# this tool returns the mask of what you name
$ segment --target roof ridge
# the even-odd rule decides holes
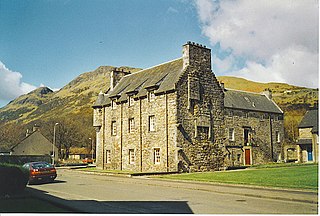
[[[133,73],[123,76],[126,77],[137,74],[138,73],[143,72],[150,69],[161,66],[162,65],[176,61],[182,59],[182,57],[180,57],[166,62],[161,63],[157,65],[149,67],[150,68],[143,69],[134,73]]]
[[[265,96],[261,91],[261,93],[253,92],[242,90],[227,88],[224,89],[228,90],[241,92],[254,94],[258,95]]]

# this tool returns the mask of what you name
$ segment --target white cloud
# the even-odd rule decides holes
[[[319,28],[318,1],[314,0],[284,0],[280,1],[276,0],[262,0],[258,1],[246,0],[225,0],[221,1],[201,0],[195,1],[203,33],[207,37],[213,45],[219,43],[222,50],[231,50],[231,55],[234,61],[233,65],[237,64],[237,59],[245,57],[246,63],[240,71],[236,71],[232,74],[238,75],[242,75],[249,79],[260,81],[268,81],[287,82],[291,84],[313,87],[318,87],[318,59],[319,53],[318,46]],[[226,58],[223,60],[213,59],[213,63],[223,64],[223,61],[229,61],[224,64],[231,65],[230,58]]]
[[[21,81],[22,77],[22,73],[12,71],[9,69],[0,61],[0,101],[8,101],[14,99],[19,96],[23,94],[25,94],[35,89],[36,89],[36,87],[30,84]]]

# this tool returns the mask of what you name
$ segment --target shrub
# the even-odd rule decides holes
[[[16,165],[8,164],[0,164],[0,195],[13,194],[21,193],[25,188],[28,182],[29,176],[29,171],[25,169],[20,166]]]

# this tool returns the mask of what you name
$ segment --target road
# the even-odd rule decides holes
[[[50,199],[63,205],[68,205],[79,212],[90,213],[176,213],[186,214],[188,213],[205,214],[317,214],[318,210],[316,193],[311,193],[261,189],[207,184],[181,182],[167,181],[141,177],[131,177],[98,175],[85,173],[73,170],[59,169],[57,178],[55,183],[34,185],[28,186],[30,190],[45,199]]]

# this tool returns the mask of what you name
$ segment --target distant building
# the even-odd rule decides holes
[[[318,118],[318,109],[314,110],[307,111],[307,112],[298,126],[299,130],[299,139],[297,144],[298,146],[298,161],[301,162],[318,162],[319,137],[318,126],[319,123]]]
[[[40,131],[38,126],[34,126],[32,131],[27,130],[26,137],[19,143],[12,148],[12,155],[51,155],[52,157],[53,149],[53,144],[47,138],[42,135]],[[58,157],[58,148],[54,146],[55,152],[55,158],[57,161]]]
[[[181,171],[188,172],[214,170],[234,166],[241,166],[271,162],[279,160],[281,155],[281,145],[284,136],[283,119],[283,112],[272,100],[271,92],[267,91],[261,94],[225,89],[223,83],[219,83],[211,69],[211,50],[199,44],[189,42],[183,46],[183,53],[181,58],[133,73],[115,69],[110,74],[111,83],[108,92],[100,93],[94,106],[94,116],[93,125],[96,129],[96,151],[97,167],[104,169],[129,170],[139,172],[162,172]]]
[[[83,159],[89,157],[91,158],[92,154],[91,150],[89,148],[81,147],[71,147],[69,151],[69,159],[77,159],[75,160]]]

